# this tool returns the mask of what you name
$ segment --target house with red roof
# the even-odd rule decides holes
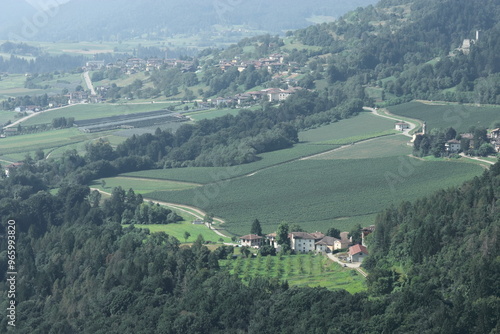
[[[355,245],[350,247],[349,250],[349,254],[348,258],[350,262],[362,262],[365,257],[369,254],[365,246],[358,244]]]

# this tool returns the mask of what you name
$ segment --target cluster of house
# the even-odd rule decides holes
[[[230,61],[225,60],[221,60],[218,65],[218,66],[222,71],[226,71],[231,68],[236,67],[240,73],[247,68],[251,66],[258,70],[263,68],[267,69],[269,73],[277,73],[289,70],[293,66],[299,65],[295,63],[285,63],[284,60],[287,55],[280,53],[270,54],[267,58],[261,58],[257,60],[243,61],[236,57]]]
[[[287,89],[275,88],[269,88],[258,91],[254,91],[236,95],[232,97],[219,97],[211,100],[211,103],[217,106],[226,105],[230,105],[247,106],[255,103],[264,99],[269,102],[279,102],[284,101],[290,96],[303,88],[299,87],[291,87]]]
[[[100,60],[87,61],[85,65],[82,69],[85,71],[97,71],[105,68],[108,69],[117,68],[126,74],[133,74],[146,71],[152,71],[156,69],[177,67],[184,71],[192,71],[193,67],[194,61],[188,60],[155,58],[144,59],[135,57],[124,60],[120,60],[114,63],[105,63],[104,61]]]
[[[492,145],[496,152],[500,152],[500,128],[495,128],[497,129],[490,130],[487,135],[490,143]],[[454,139],[445,142],[445,148],[446,152],[453,154],[459,153],[462,150],[461,141]],[[461,133],[461,138],[470,140],[470,148],[474,147],[474,135],[470,133]]]
[[[351,262],[361,262],[368,254],[365,242],[367,236],[375,230],[375,225],[361,229],[362,243],[354,245],[345,235],[340,239],[334,237],[326,236],[320,232],[309,233],[305,232],[292,232],[288,234],[291,249],[297,253],[320,252],[327,253],[331,253],[338,250],[347,249],[349,254],[348,259]],[[279,246],[276,239],[276,233],[272,233],[265,236],[260,236],[255,234],[251,234],[240,237],[240,245],[249,247],[258,248],[266,244],[271,245],[279,251]]]

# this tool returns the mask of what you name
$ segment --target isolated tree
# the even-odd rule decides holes
[[[276,239],[277,243],[281,246],[281,250],[285,253],[289,252],[291,248],[290,247],[290,241],[288,236],[289,232],[289,227],[288,223],[283,222],[279,224],[276,234]]]
[[[204,222],[209,224],[210,227],[213,222],[214,213],[213,215],[213,213],[207,213],[204,218]]]
[[[240,251],[242,255],[244,258],[248,258],[250,256],[251,252],[248,246],[243,246]]]
[[[91,207],[93,207],[95,208],[99,206],[101,198],[101,193],[97,190],[93,190],[89,195],[89,200]]]
[[[355,244],[359,244],[362,242],[361,235],[361,226],[358,224],[354,229],[349,232],[349,237],[352,238],[352,243]]]
[[[332,227],[327,230],[326,235],[332,237],[339,239],[341,238],[340,235],[341,231],[336,228]]]
[[[262,230],[260,222],[258,219],[255,219],[252,224],[251,230],[250,232],[251,234],[255,234],[261,236],[262,236]]]
[[[186,232],[185,230],[184,235],[185,242],[187,242],[187,240],[191,235],[187,230]]]
[[[289,226],[289,231],[292,232],[305,232],[305,231],[299,224],[295,223],[294,223]]]
[[[43,160],[45,158],[45,154],[43,150],[39,148],[35,152],[35,159],[38,160]]]

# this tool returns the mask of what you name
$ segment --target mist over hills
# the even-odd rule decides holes
[[[175,0],[164,1],[156,0],[133,1],[129,0],[72,0],[55,8],[43,11],[44,7],[64,2],[63,0],[43,0],[26,2],[22,1],[7,0],[7,4],[0,14],[0,38],[6,39],[15,36],[28,40],[53,41],[75,41],[116,40],[141,37],[152,38],[166,37],[172,34],[216,31],[214,26],[242,26],[246,29],[266,31],[272,34],[305,27],[314,22],[336,18],[350,10],[377,2],[373,0],[333,1],[315,0],[306,2],[295,0],[290,1],[280,0],[269,2],[262,0],[247,1],[239,0],[214,0],[210,1],[198,0],[187,1]]]

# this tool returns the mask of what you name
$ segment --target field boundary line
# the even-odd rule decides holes
[[[168,179],[152,178],[146,177],[126,176],[117,175],[116,178],[132,179],[136,180],[149,181],[168,182],[171,182],[181,184],[199,186],[203,186],[204,184],[192,182],[181,181]]]

